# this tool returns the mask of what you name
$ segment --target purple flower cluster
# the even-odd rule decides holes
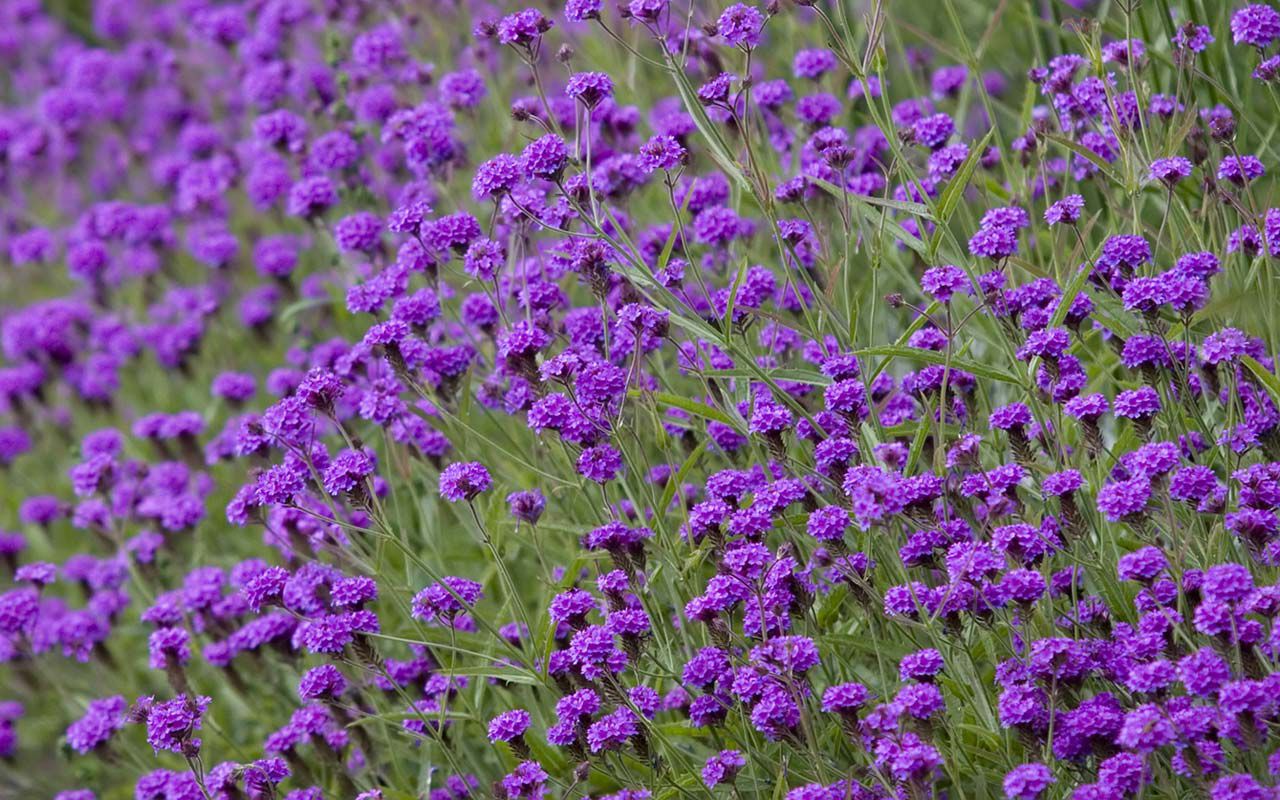
[[[0,322],[0,466],[9,477],[0,556],[0,759],[17,765],[24,791],[94,800],[76,781],[139,800],[383,800],[409,775],[428,800],[596,795],[624,800],[706,791],[797,800],[957,797],[978,786],[1015,800],[1108,800],[1197,793],[1218,800],[1274,797],[1280,789],[1280,414],[1271,274],[1280,250],[1268,93],[1280,75],[1280,11],[1247,3],[1201,25],[1195,3],[1172,22],[1128,5],[1086,26],[1105,35],[1024,70],[1010,61],[1030,48],[993,27],[1005,72],[933,60],[907,7],[875,17],[864,53],[845,13],[815,2],[676,7],[665,0],[460,9],[436,2],[403,14],[370,3],[102,1],[80,16],[22,0],[0,7],[0,249],[12,273]],[[71,765],[46,758],[60,736]],[[1055,26],[1036,6],[1030,30]]]

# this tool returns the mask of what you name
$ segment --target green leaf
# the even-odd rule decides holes
[[[674,59],[668,59],[669,73],[673,76],[685,107],[708,145],[710,154],[719,167],[723,171],[745,190],[750,192],[750,186],[740,166],[730,152],[714,123],[707,114],[682,68]]]
[[[972,148],[968,156],[947,185],[943,192],[937,205],[939,226],[946,225],[958,207],[964,192],[994,132],[993,128]]]
[[[296,316],[307,310],[322,307],[328,305],[332,302],[329,297],[315,297],[301,299],[290,304],[280,313],[280,322],[284,324],[289,322]]]
[[[931,428],[929,419],[922,419],[917,425],[917,429],[911,447],[907,463],[903,474],[908,475],[912,475],[923,451],[923,447]]]
[[[524,671],[509,668],[505,669],[479,668],[459,668],[449,669],[450,676],[463,676],[477,678],[491,678],[506,682],[530,685],[541,685],[541,681],[535,676]]]
[[[808,176],[808,180],[837,198],[846,195],[856,203],[884,208],[920,217],[930,221],[935,221],[935,217],[929,207],[920,203],[895,200],[852,193],[820,178]]]
[[[727,425],[736,429],[738,426],[730,416],[719,410],[707,404],[669,393],[661,392],[653,392],[648,394],[658,403],[683,410],[691,414]],[[628,397],[637,398],[641,396],[641,392],[637,390],[628,390]]]
[[[679,238],[681,227],[677,219],[677,224],[672,225],[672,229],[656,264],[654,268],[655,274],[666,268],[669,263],[675,245]],[[691,191],[686,193],[680,207],[680,213],[686,211],[694,193]]]
[[[1280,379],[1273,373],[1269,371],[1260,363],[1251,357],[1242,355],[1242,362],[1247,369],[1254,374],[1276,401],[1280,403]]]
[[[730,338],[733,327],[733,321],[738,294],[745,278],[745,274],[748,268],[748,263],[744,260],[739,269],[731,288],[727,302],[725,315],[722,321],[722,327],[726,339]]]
[[[709,729],[705,728],[698,728],[692,727],[688,722],[668,722],[654,725],[654,729],[658,731],[665,736],[688,738],[707,738],[711,735]]]
[[[820,629],[827,629],[837,618],[844,602],[849,593],[849,586],[842,580],[829,594],[818,611],[816,618],[817,623]]]
[[[689,455],[675,476],[668,481],[661,500],[660,509],[669,509],[675,493],[685,481],[689,473],[706,450],[710,440],[704,437]]]
[[[1049,327],[1057,327],[1061,325],[1069,311],[1072,304],[1078,295],[1082,292],[1091,272],[1090,268],[1079,269],[1065,289],[1057,307],[1052,316]]]
[[[1022,382],[1015,376],[997,368],[972,360],[954,357],[948,358],[946,353],[899,345],[887,345],[861,349],[854,352],[858,356],[876,356],[888,359],[905,358],[946,366],[949,362],[950,367],[968,372],[976,376],[984,377],[1021,387]]]
[[[1125,182],[1116,174],[1111,165],[1091,150],[1058,134],[1046,133],[1045,136],[1050,140],[1070,150],[1096,166],[1114,184],[1123,186]]]
[[[830,385],[833,381],[827,376],[812,370],[796,369],[777,369],[775,370],[765,370],[768,377],[776,381],[785,381],[820,386]],[[753,380],[757,378],[757,373],[747,370],[735,368],[720,370],[708,370],[703,373],[710,377]]]

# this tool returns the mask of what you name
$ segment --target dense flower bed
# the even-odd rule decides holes
[[[583,0],[538,7],[324,0],[101,0],[88,5],[0,2],[0,466],[0,796],[86,800],[337,800],[722,797],[803,800],[1200,797],[1250,800],[1280,797],[1280,422],[1277,153],[1280,12],[1265,4],[773,2],[769,5]]]

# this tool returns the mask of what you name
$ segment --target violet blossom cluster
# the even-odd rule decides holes
[[[1077,48],[979,72],[924,44],[907,8],[860,28],[826,2],[675,6],[667,0],[418,8],[297,0],[242,2],[102,0],[82,19],[21,0],[0,7],[0,256],[7,292],[0,323],[0,466],[9,478],[0,541],[0,757],[23,773],[22,791],[78,800],[129,794],[141,800],[652,798],[691,794],[821,800],[989,796],[1102,800],[1183,795],[1233,800],[1280,797],[1280,394],[1272,275],[1280,250],[1270,113],[1219,94],[1271,99],[1280,73],[1280,10],[1259,2],[1201,21],[1191,11],[1137,27],[1129,5],[1054,42]]]

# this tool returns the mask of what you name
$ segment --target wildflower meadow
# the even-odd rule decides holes
[[[1230,0],[536,0],[0,0],[0,800],[1011,800],[1280,800],[1280,9]]]

